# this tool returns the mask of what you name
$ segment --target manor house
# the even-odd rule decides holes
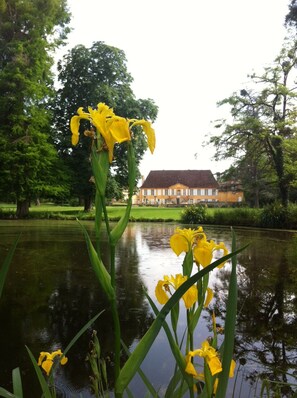
[[[143,182],[139,190],[137,197],[137,204],[152,205],[187,205],[201,203],[220,202],[224,204],[238,202],[242,201],[243,197],[242,191],[235,190],[232,194],[226,192],[226,187],[221,192],[219,183],[218,183],[210,170],[156,170],[150,172],[147,177]]]

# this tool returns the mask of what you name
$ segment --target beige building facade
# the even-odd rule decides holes
[[[194,204],[214,204],[240,202],[243,196],[238,193],[234,196],[231,191],[230,195],[227,191],[222,192],[218,183],[210,170],[158,170],[151,171],[139,189],[138,195],[135,197],[134,204],[144,205],[167,206],[182,206]]]
[[[218,200],[219,185],[209,170],[164,170],[160,171],[151,171],[140,188],[137,198],[138,204],[151,205],[185,205],[206,202],[214,202]]]

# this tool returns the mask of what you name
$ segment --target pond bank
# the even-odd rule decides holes
[[[198,220],[192,225],[202,224],[215,225],[238,226],[262,228],[297,230],[297,205],[291,203],[285,210],[280,204],[273,204],[261,209],[257,209],[245,207],[235,208],[220,208],[208,207],[203,218]],[[93,221],[95,217],[95,211],[84,212],[82,207],[59,206],[53,205],[43,204],[39,206],[31,206],[28,219],[81,220],[89,220]],[[177,222],[181,223],[181,216],[185,208],[132,206],[129,222]],[[15,210],[15,205],[0,204],[0,219],[7,219],[12,220],[16,219]],[[126,206],[107,206],[108,217],[110,221],[118,221],[124,213]]]

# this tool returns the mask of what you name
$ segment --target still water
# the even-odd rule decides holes
[[[20,366],[23,379],[25,397],[36,398],[41,396],[40,389],[25,347],[28,346],[37,359],[40,351],[50,351],[65,347],[86,322],[108,306],[89,263],[86,246],[80,227],[76,222],[50,221],[0,221],[0,263],[17,235],[21,232],[21,237],[8,276],[0,305],[0,386],[11,390],[11,370]],[[290,231],[275,231],[243,229],[235,229],[238,247],[250,243],[249,247],[238,256],[238,283],[239,287],[237,329],[235,348],[238,374],[236,379],[234,397],[246,398],[259,396],[261,378],[297,384],[297,233]],[[126,344],[131,350],[155,319],[142,289],[146,288],[153,299],[156,282],[166,274],[180,273],[182,258],[178,258],[170,249],[169,239],[177,224],[153,223],[135,223],[128,226],[117,248],[116,259],[116,273],[122,333]],[[89,386],[90,369],[85,359],[88,352],[91,330],[84,334],[70,351],[68,364],[59,371],[57,386],[59,397],[92,397]],[[160,333],[142,367],[144,371],[161,395],[172,375],[173,363],[165,335]],[[223,269],[213,272],[210,281],[216,295],[210,308],[215,310],[218,321],[223,323],[230,267],[228,263]],[[109,312],[105,311],[92,326],[97,330],[104,356],[112,359],[112,324]],[[227,247],[231,248],[231,233],[229,228],[204,226],[209,239],[225,242]],[[210,335],[211,316],[206,310],[196,330],[195,339],[197,346]],[[135,379],[130,385],[135,397],[143,398],[146,390],[139,379]],[[85,222],[89,234],[94,237],[93,222]],[[282,397],[293,397],[291,389],[287,388],[282,390]],[[104,262],[108,266],[108,249],[105,244]],[[232,396],[234,380],[231,381],[228,396]],[[185,327],[185,319],[181,317],[181,328]],[[102,241],[106,238],[103,232]]]

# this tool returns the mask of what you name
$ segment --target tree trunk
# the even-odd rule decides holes
[[[92,200],[90,196],[86,197],[84,199],[84,212],[90,212],[92,208]]]
[[[258,187],[256,187],[254,193],[254,208],[259,208],[260,206],[259,194],[259,190]]]
[[[30,200],[17,200],[17,204],[16,217],[21,219],[24,218],[28,217],[29,213]]]
[[[282,205],[286,208],[288,206],[289,200],[289,187],[287,182],[282,179],[280,179],[279,184],[279,188],[281,201]]]
[[[273,138],[272,143],[272,153],[271,153],[273,158],[278,179],[279,195],[281,202],[284,207],[288,207],[289,197],[289,183],[285,175],[284,162],[284,156],[283,139],[279,136]]]

